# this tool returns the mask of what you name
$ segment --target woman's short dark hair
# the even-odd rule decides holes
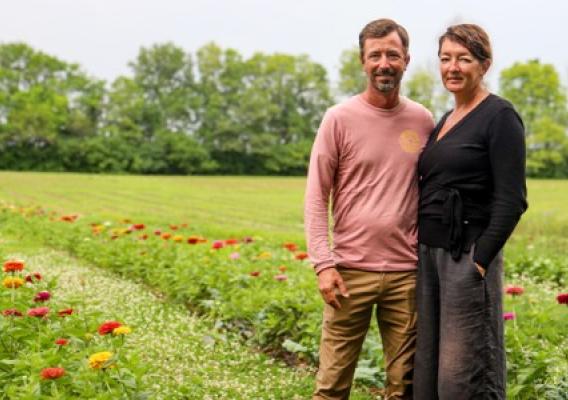
[[[492,51],[489,37],[485,31],[480,26],[473,24],[461,24],[448,27],[446,31],[439,39],[439,46],[438,55],[440,55],[441,48],[444,40],[448,39],[449,40],[460,44],[469,50],[473,56],[479,61],[492,60]]]
[[[381,38],[386,36],[392,32],[396,31],[403,45],[405,53],[408,52],[409,40],[408,34],[405,28],[390,19],[378,19],[367,24],[359,34],[359,39],[360,57],[363,58],[364,54],[364,44],[366,39],[373,38]]]

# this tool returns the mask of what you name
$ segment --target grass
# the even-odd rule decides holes
[[[48,173],[30,173],[0,172],[0,199],[14,203],[40,205],[61,212],[71,213],[75,212],[111,218],[129,217],[155,223],[166,221],[188,222],[196,230],[208,236],[230,236],[259,235],[270,240],[303,242],[303,198],[305,179],[300,177],[212,177],[206,176],[184,177],[99,175]],[[509,245],[515,252],[528,246],[535,246],[540,250],[561,255],[568,247],[568,180],[528,180],[529,209],[522,219]]]

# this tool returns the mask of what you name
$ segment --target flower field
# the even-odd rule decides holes
[[[248,382],[248,396],[236,391],[233,398],[309,398],[311,366],[316,362],[322,306],[312,269],[306,259],[301,223],[303,180],[286,178],[163,178],[115,177],[45,174],[1,174],[11,183],[0,189],[2,234],[18,243],[32,243],[62,250],[110,272],[118,279],[137,282],[154,291],[166,304],[186,306],[213,326],[213,334],[198,345],[202,349],[227,339],[257,349],[306,371],[294,378],[290,393],[264,392],[258,383]],[[107,315],[85,307],[85,300],[69,305],[53,294],[56,284],[45,271],[4,271],[1,310],[18,310],[23,316],[5,315],[1,320],[3,331],[21,323],[26,336],[15,336],[0,352],[23,346],[3,358],[12,362],[0,365],[0,383],[10,382],[12,393],[19,388],[52,396],[63,392],[100,386],[99,393],[126,393],[130,396],[152,396],[155,390],[146,378],[153,373],[141,347],[129,345],[148,327],[129,313]],[[546,195],[547,182],[534,182],[539,189],[531,199],[530,211],[506,250],[506,328],[509,392],[510,399],[566,399],[568,391],[568,313],[566,280],[567,208],[568,183],[561,181],[560,199],[555,202]],[[359,383],[380,387],[385,376],[377,362],[382,350],[375,330],[370,332],[357,373]],[[204,398],[215,391],[213,382],[225,382],[220,376],[186,369],[179,378],[200,395],[176,393],[173,398]],[[49,307],[46,315],[28,316],[30,310]],[[57,311],[69,308],[79,311],[61,318]],[[372,398],[361,389],[352,398]],[[34,279],[33,272],[40,272],[41,280]],[[54,343],[60,339],[69,340],[64,344]],[[64,368],[44,372],[43,368]]]

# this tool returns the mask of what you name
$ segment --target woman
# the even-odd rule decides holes
[[[506,376],[502,312],[502,248],[526,208],[525,161],[524,129],[521,119],[509,102],[489,92],[483,84],[483,77],[491,65],[492,55],[489,39],[485,31],[476,25],[464,24],[449,27],[439,40],[440,73],[445,88],[454,95],[455,107],[442,118],[432,133],[419,160],[419,169],[421,193],[419,211],[419,264],[417,290],[418,320],[417,352],[415,357],[414,398],[420,400],[505,399]]]

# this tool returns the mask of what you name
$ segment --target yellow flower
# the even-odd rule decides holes
[[[3,279],[2,283],[4,287],[9,288],[18,288],[24,284],[24,280],[18,277],[7,277]]]
[[[171,239],[175,242],[179,242],[177,243],[184,241],[184,237],[180,235],[176,235]]]
[[[272,256],[273,255],[269,252],[265,252],[267,251],[260,253],[257,257],[257,259],[263,260],[270,259]]]
[[[113,354],[112,352],[98,352],[100,353],[95,353],[90,356],[89,359],[89,367],[94,369],[107,368],[112,366],[110,365],[106,365],[111,358],[112,358]]]
[[[132,331],[130,327],[126,326],[121,326],[116,328],[112,331],[113,335],[126,335],[131,333]]]

